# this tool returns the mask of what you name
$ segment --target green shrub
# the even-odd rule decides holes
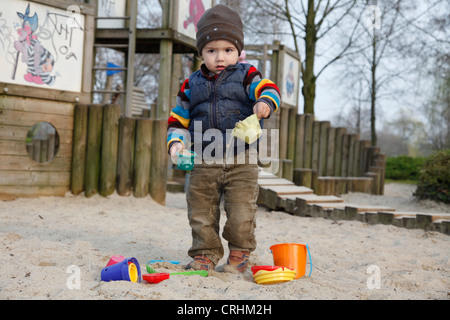
[[[426,158],[422,157],[399,156],[395,157],[390,157],[386,159],[386,171],[385,175],[386,179],[399,180],[408,180],[417,181],[419,177],[421,168],[425,162]]]
[[[415,196],[419,199],[429,199],[439,201],[446,203],[450,203],[450,150],[443,150],[429,157],[422,167]]]

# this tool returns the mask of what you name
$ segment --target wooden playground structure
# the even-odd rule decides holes
[[[188,1],[176,0],[164,1],[162,27],[155,29],[136,29],[138,1],[54,0],[0,0],[3,42],[0,60],[2,72],[0,82],[0,200],[22,197],[63,196],[68,192],[88,197],[98,194],[106,196],[115,192],[124,196],[146,197],[150,195],[158,203],[165,204],[166,189],[182,185],[183,173],[173,169],[169,162],[165,144],[167,121],[178,88],[171,77],[178,72],[174,57],[180,54],[196,54],[194,28],[195,17],[191,15],[186,18]],[[383,195],[385,155],[376,147],[341,128],[333,128],[328,121],[316,121],[313,115],[297,114],[300,56],[279,42],[261,46],[247,45],[245,49],[253,53],[250,58],[262,60],[264,74],[266,61],[271,63],[271,78],[281,85],[283,100],[280,110],[266,122],[265,128],[279,130],[279,139],[275,145],[278,153],[276,177],[291,187],[306,188],[318,196],[335,196],[354,191]],[[133,86],[135,53],[160,54],[158,98],[154,107],[146,106],[142,90]],[[112,70],[104,65],[96,65],[96,52],[97,48],[110,48],[125,54],[126,66],[113,69],[125,72],[123,88],[118,91],[108,88],[94,90],[95,73]],[[278,209],[280,195],[275,191],[267,191],[267,181],[261,180],[261,203]],[[123,94],[123,104],[93,104],[93,94]],[[283,200],[281,207],[292,213],[300,206],[294,202]],[[103,13],[115,2],[116,12]],[[203,0],[204,10],[216,2]],[[292,70],[298,74],[296,78],[287,78]],[[41,63],[36,64],[38,52]]]

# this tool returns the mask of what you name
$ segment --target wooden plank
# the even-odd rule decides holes
[[[22,185],[16,186],[6,186],[0,185],[0,200],[13,200],[19,198],[32,198],[44,196],[64,196],[69,190],[69,186],[26,186]]]
[[[269,186],[260,188],[260,192],[261,196],[260,202],[263,202],[264,205],[274,210],[279,209],[284,209],[286,206],[286,196],[291,195],[311,194],[314,192],[310,189],[305,187],[295,186]]]
[[[58,172],[64,171],[67,172],[71,172],[72,167],[71,164],[71,157],[56,157],[51,161],[47,163],[42,164],[32,160],[28,155],[20,156],[0,156],[0,171],[45,171],[49,172],[53,171]],[[2,182],[0,179],[0,185]]]
[[[51,123],[56,129],[63,128],[69,130],[73,130],[73,116],[69,115],[44,114],[27,112],[11,110],[3,110],[0,119],[0,124],[5,125],[12,125],[19,124],[22,126],[26,126],[31,127],[35,124],[39,122],[44,121]]]
[[[70,116],[74,115],[74,103],[67,103],[58,101],[29,98],[19,97],[4,96],[0,96],[0,110],[7,110],[24,112],[33,113],[55,115]]]
[[[290,185],[294,185],[294,183],[293,182],[286,179],[282,179],[278,178],[274,179],[264,179],[259,178],[258,181],[258,185],[263,186],[271,186]]]
[[[1,185],[6,186],[40,186],[44,187],[49,186],[69,186],[70,182],[71,172],[36,171],[0,171],[0,177]]]
[[[262,170],[260,170],[258,176],[259,179],[278,179],[280,178],[276,175]]]
[[[266,188],[266,189],[275,193],[280,196],[283,195],[303,194],[308,193],[313,193],[313,190],[309,188],[301,186],[297,186],[293,185],[294,186],[270,186]]]
[[[296,199],[300,199],[305,201],[307,203],[340,203],[345,201],[341,198],[334,196],[321,196],[314,194],[302,194],[300,195],[295,195]]]
[[[28,153],[26,149],[25,140],[2,140],[0,137],[0,156],[28,156]],[[60,144],[57,153],[55,157],[66,158],[72,158],[72,144],[62,144],[60,139]]]
[[[344,201],[344,200],[334,196],[319,196],[315,194],[301,194],[299,195],[290,195],[282,196],[285,201],[285,210],[290,213],[295,214],[298,207],[303,208],[305,205],[313,203],[334,202]]]

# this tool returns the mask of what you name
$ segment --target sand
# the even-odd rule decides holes
[[[139,261],[142,273],[146,273],[145,262],[155,259],[180,261],[179,265],[160,263],[152,266],[159,271],[180,271],[190,260],[186,253],[192,241],[186,215],[185,195],[181,193],[168,193],[166,206],[159,205],[150,198],[121,197],[116,194],[107,197],[95,196],[90,198],[68,194],[64,197],[47,197],[0,202],[0,234],[2,262],[0,266],[0,299],[28,300],[33,299],[58,300],[81,299],[117,300],[122,299],[191,300],[277,300],[380,299],[384,300],[423,299],[447,300],[450,296],[450,236],[441,233],[383,225],[370,225],[357,221],[334,221],[318,218],[297,217],[260,207],[257,214],[257,249],[251,256],[251,265],[273,265],[270,245],[288,242],[309,244],[313,265],[311,276],[288,282],[270,285],[255,284],[250,269],[242,274],[211,272],[208,277],[177,275],[157,284],[124,282],[101,282],[100,273],[113,254],[134,257]],[[386,184],[385,196],[373,196],[356,193],[343,196],[350,203],[393,205],[399,212],[403,209],[426,212],[450,212],[450,207],[429,201],[415,202],[411,194],[415,186]],[[227,261],[225,256],[220,263]]]

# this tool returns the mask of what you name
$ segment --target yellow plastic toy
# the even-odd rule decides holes
[[[289,281],[294,280],[296,274],[296,270],[293,270],[285,267],[277,266],[256,266],[252,268],[254,281],[258,284],[272,284],[285,282]]]
[[[254,114],[239,122],[238,122],[232,132],[232,136],[242,140],[249,144],[255,142],[262,134],[262,130],[257,116]]]

